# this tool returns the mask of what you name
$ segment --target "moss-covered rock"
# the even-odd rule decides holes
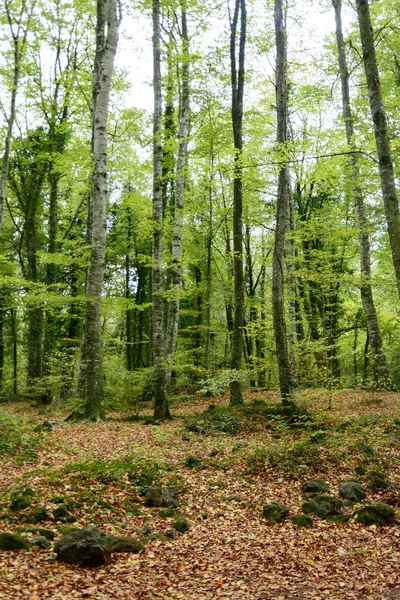
[[[145,498],[145,502],[146,506],[151,507],[157,507],[161,508],[163,505],[163,497],[161,487],[157,486],[154,486],[149,489],[146,494]]]
[[[19,535],[8,532],[0,533],[0,550],[10,551],[15,550],[23,549],[24,550],[28,550],[31,546],[30,542],[25,538]]]
[[[109,536],[111,544],[111,552],[123,552],[136,553],[140,552],[145,548],[142,542],[132,537],[124,536]]]
[[[79,527],[71,525],[60,525],[55,528],[64,536],[67,535],[71,533],[79,530]]]
[[[95,527],[88,527],[70,533],[62,538],[55,544],[54,549],[58,560],[62,562],[84,566],[95,567],[111,563],[111,552],[112,548],[110,538]]]
[[[154,532],[142,538],[141,542],[144,544],[145,544],[150,541],[163,541],[166,539],[164,535],[160,533],[156,532]]]
[[[290,510],[284,504],[278,503],[271,503],[263,506],[263,515],[267,522],[272,525],[276,524],[281,523],[285,520]]]
[[[379,471],[371,471],[368,476],[367,487],[373,491],[378,491],[385,490],[391,487],[391,483],[387,476],[383,473]]]
[[[352,501],[353,502],[360,502],[366,498],[366,491],[360,483],[353,481],[346,481],[339,486],[339,494],[343,499]]]
[[[10,495],[11,500],[10,507],[11,510],[14,511],[24,510],[32,505],[35,497],[35,492],[29,487],[13,490]]]
[[[170,507],[166,507],[161,509],[159,513],[159,516],[162,518],[170,518],[176,516],[177,511],[176,510],[176,509],[171,506]]]
[[[352,515],[348,514],[342,514],[338,515],[329,515],[326,517],[326,521],[337,524],[342,524],[349,521],[351,519]]]
[[[374,525],[381,526],[394,523],[395,521],[395,512],[393,508],[387,504],[382,502],[377,502],[363,507],[355,512],[355,516],[356,520],[364,525]]]
[[[302,489],[304,493],[308,493],[317,494],[322,493],[329,492],[329,484],[325,480],[321,479],[314,479],[303,482]]]
[[[342,501],[332,496],[324,495],[318,495],[312,500],[310,500],[303,503],[302,508],[303,512],[307,514],[313,514],[321,518],[325,519],[329,515],[336,515],[340,514],[342,505]]]
[[[298,515],[293,515],[291,518],[292,523],[298,527],[303,528],[311,528],[313,525],[313,519],[309,516],[305,514],[296,514]]]
[[[67,504],[61,504],[58,506],[53,511],[53,518],[55,521],[66,522],[73,522],[76,520],[74,516],[70,511]]]
[[[52,546],[50,542],[46,537],[42,536],[34,536],[32,539],[32,544],[42,549],[48,549]]]
[[[53,540],[55,536],[55,535],[54,531],[47,529],[39,527],[21,527],[15,529],[19,532],[25,532],[44,537],[49,540]]]
[[[190,529],[190,525],[189,521],[185,518],[184,517],[180,517],[174,522],[173,527],[173,528],[181,533],[185,533],[186,532]]]

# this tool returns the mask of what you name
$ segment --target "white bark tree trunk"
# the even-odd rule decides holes
[[[86,283],[86,299],[80,367],[80,394],[85,400],[85,418],[98,421],[104,417],[104,384],[101,327],[101,296],[103,285],[105,262],[106,232],[106,209],[108,190],[108,151],[107,128],[109,103],[115,54],[117,49],[119,21],[116,0],[97,0],[96,51],[94,69],[92,122],[93,175],[89,198],[89,215],[91,251]]]
[[[181,104],[179,117],[178,132],[179,144],[176,169],[174,221],[171,258],[172,256],[172,272],[171,283],[173,295],[169,303],[166,340],[166,357],[171,357],[175,352],[179,319],[180,301],[180,292],[182,268],[182,239],[185,175],[190,115],[190,94],[189,81],[190,63],[186,8],[186,0],[182,0],[181,30],[182,44],[182,68],[181,91]],[[171,372],[170,368],[167,372],[167,391],[170,392],[171,382]]]

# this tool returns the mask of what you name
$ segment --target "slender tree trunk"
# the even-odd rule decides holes
[[[374,126],[374,132],[378,154],[381,185],[385,213],[398,292],[400,297],[400,221],[399,204],[397,194],[386,116],[381,87],[374,43],[374,35],[372,27],[368,0],[356,0],[356,4],[363,55],[364,68],[366,77],[371,114]]]
[[[211,302],[212,280],[212,251],[213,229],[213,179],[214,175],[213,171],[214,167],[214,157],[213,150],[211,147],[210,166],[209,189],[209,215],[207,239],[207,250],[206,273],[206,294],[205,303],[206,307],[205,322],[205,333],[204,356],[204,364],[205,370],[209,368],[211,342]]]
[[[13,353],[13,395],[16,397],[18,393],[18,342],[17,338],[16,317],[16,310],[12,308],[10,312],[11,312],[11,329],[12,333]]]
[[[351,156],[350,162],[353,200],[359,236],[361,283],[360,289],[362,302],[376,378],[375,384],[379,387],[391,387],[391,382],[384,352],[379,324],[373,296],[371,281],[371,270],[370,243],[367,219],[365,213],[364,200],[361,188],[360,173],[354,135],[354,121],[350,103],[349,79],[341,19],[341,0],[332,0],[335,12],[336,34],[342,93],[342,109],[345,126],[347,143],[354,152]]]
[[[233,193],[233,237],[234,297],[234,306],[232,340],[231,368],[239,374],[241,370],[242,356],[242,333],[244,317],[244,289],[243,266],[243,204],[241,157],[243,149],[243,136],[242,132],[245,59],[246,29],[247,20],[245,0],[236,0],[233,19],[231,26],[230,49],[231,72],[232,112],[232,122],[234,142],[234,170]],[[230,383],[230,405],[243,404],[243,399],[240,379],[238,378]],[[239,43],[238,66],[236,64],[236,42],[239,13],[240,11],[240,32]]]
[[[108,189],[107,135],[108,110],[115,54],[117,49],[119,19],[117,13],[116,0],[97,0],[96,49],[94,71],[92,120],[93,124],[93,178],[89,196],[91,235],[91,251],[86,283],[86,302],[83,329],[82,352],[80,368],[83,368],[84,379],[80,394],[85,400],[85,418],[98,421],[104,418],[104,384],[101,327],[101,296],[104,276],[106,235],[106,209]]]
[[[21,69],[21,63],[24,53],[32,15],[36,4],[36,0],[32,4],[29,10],[26,23],[24,28],[23,21],[25,16],[26,6],[26,0],[22,1],[18,19],[15,23],[11,11],[11,2],[6,0],[4,3],[12,41],[13,51],[13,77],[11,90],[10,109],[7,121],[7,129],[5,138],[3,158],[2,157],[0,180],[0,232],[3,225],[4,211],[6,195],[6,190],[12,141],[12,135],[16,112],[16,102],[20,79]]]
[[[273,261],[272,294],[273,321],[278,365],[280,390],[283,405],[291,406],[292,385],[285,321],[284,288],[284,281],[283,272],[284,268],[285,236],[287,217],[289,209],[289,195],[290,189],[289,172],[287,166],[283,166],[280,170],[279,177],[276,216],[275,239]],[[286,79],[286,45],[284,20],[282,8],[282,0],[275,0],[275,27],[277,58],[276,63],[276,92],[277,114],[277,141],[279,151],[285,146],[287,139],[287,102]]]
[[[153,16],[153,81],[154,103],[153,126],[153,199],[152,210],[153,226],[152,249],[152,347],[154,371],[154,396],[155,400],[154,415],[155,420],[162,420],[170,417],[166,391],[166,372],[164,362],[164,304],[162,295],[163,289],[162,264],[163,244],[163,202],[162,165],[163,153],[161,140],[162,118],[161,62],[160,9],[160,0],[153,0],[152,8]]]
[[[189,71],[189,42],[186,11],[186,0],[182,0],[181,5],[182,15],[181,19],[182,57],[181,104],[180,109],[178,131],[179,144],[176,169],[174,220],[172,247],[172,270],[171,285],[173,292],[172,297],[169,303],[166,340],[166,356],[170,358],[175,352],[179,319],[180,301],[180,292],[182,269],[182,239],[186,160],[189,128],[190,106]],[[171,378],[171,369],[166,372],[167,382],[167,391],[170,392]]]

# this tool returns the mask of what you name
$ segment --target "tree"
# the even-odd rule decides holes
[[[357,149],[355,141],[354,122],[350,101],[349,78],[342,27],[341,10],[341,0],[332,0],[335,13],[337,45],[342,95],[342,110],[348,147],[352,150],[349,161],[351,172],[352,193],[359,235],[359,243],[361,278],[360,291],[374,367],[375,384],[379,387],[390,387],[390,377],[383,348],[382,339],[373,294],[371,282],[371,269],[370,242],[368,230],[368,224],[365,212],[363,194],[361,186]]]
[[[162,109],[160,27],[160,0],[153,0],[152,6],[153,24],[153,84],[154,102],[153,125],[153,203],[152,208],[153,226],[152,249],[152,346],[154,373],[154,418],[159,421],[170,417],[166,391],[166,371],[164,361],[165,356],[164,349],[164,313],[162,264],[163,254],[163,195],[162,166],[163,155],[161,135],[162,125]]]
[[[273,320],[279,376],[279,382],[283,405],[290,406],[292,391],[292,380],[289,361],[285,319],[284,288],[284,268],[285,236],[289,206],[290,183],[289,172],[285,159],[285,148],[287,140],[287,94],[286,67],[287,63],[284,16],[282,6],[282,0],[275,0],[275,12],[276,60],[276,80],[277,136],[278,152],[282,162],[279,173],[276,213],[275,240],[273,258],[272,299]]]
[[[182,240],[186,161],[189,128],[190,108],[189,67],[190,67],[189,44],[186,9],[186,0],[182,0],[181,30],[182,44],[181,89],[181,103],[178,121],[178,135],[179,145],[176,166],[174,218],[172,246],[171,252],[172,266],[171,286],[172,290],[172,297],[169,302],[166,338],[166,357],[171,356],[175,353],[179,319],[180,299],[180,290],[182,270]],[[171,370],[167,371],[167,392],[170,388],[171,378]]]
[[[108,189],[107,183],[108,175],[108,137],[107,127],[109,103],[115,54],[117,49],[119,21],[117,0],[97,0],[96,46],[93,81],[92,130],[93,174],[88,201],[90,236],[90,261],[87,272],[86,287],[86,298],[80,366],[79,393],[85,400],[85,418],[98,421],[104,417],[104,384],[101,327],[101,300],[105,263],[106,229],[106,209]]]
[[[400,298],[400,222],[399,201],[397,195],[395,177],[386,116],[375,49],[374,34],[372,26],[368,0],[356,0],[356,4],[361,42],[363,53],[363,61],[368,90],[368,95],[379,161],[379,169],[384,207],[398,293]]]
[[[232,349],[231,366],[232,370],[237,371],[238,375],[230,382],[230,401],[232,405],[242,404],[243,400],[239,373],[241,369],[244,315],[244,288],[243,265],[243,198],[242,175],[243,127],[243,106],[245,63],[246,30],[247,20],[245,0],[236,0],[231,26],[230,47],[231,81],[231,108],[234,145],[233,210],[233,260],[234,282],[234,309],[232,335]],[[240,11],[240,25],[238,62],[236,58],[236,42],[239,13]]]

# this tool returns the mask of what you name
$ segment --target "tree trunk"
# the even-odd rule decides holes
[[[166,372],[164,362],[164,304],[162,295],[163,289],[162,264],[163,234],[163,198],[162,167],[163,152],[161,140],[162,118],[161,62],[160,9],[160,0],[153,0],[152,6],[153,18],[153,80],[154,102],[153,127],[153,196],[152,211],[153,225],[152,248],[152,348],[154,372],[154,396],[155,400],[154,415],[155,420],[162,420],[170,417],[166,391]]]
[[[242,333],[244,317],[244,289],[243,266],[243,207],[241,155],[243,150],[243,136],[242,132],[245,61],[246,27],[246,0],[236,0],[233,20],[231,24],[230,51],[231,74],[232,110],[232,123],[234,142],[234,169],[233,192],[233,249],[234,287],[234,310],[233,319],[232,342],[231,369],[237,372],[238,378],[232,381],[230,385],[230,405],[243,404],[241,384],[239,377],[242,359]],[[236,41],[239,12],[240,10],[240,34],[239,43],[238,68],[236,64]]]
[[[371,276],[370,242],[368,230],[368,225],[365,213],[364,200],[361,188],[360,173],[354,135],[354,121],[350,103],[349,78],[342,27],[341,12],[341,0],[332,0],[335,12],[336,34],[342,93],[342,109],[345,126],[347,143],[354,152],[351,156],[350,162],[353,200],[359,234],[360,267],[361,273],[361,282],[360,291],[367,329],[376,378],[375,382],[378,387],[391,387],[391,382],[384,352],[379,324],[372,291]]]
[[[190,106],[189,69],[189,42],[187,26],[186,5],[186,0],[182,0],[181,5],[182,14],[181,19],[182,57],[181,104],[180,109],[178,131],[179,145],[176,168],[174,220],[172,247],[172,275],[171,279],[172,297],[169,303],[166,340],[166,357],[171,357],[175,352],[179,319],[180,301],[180,292],[182,268],[182,241],[185,176],[186,160],[189,128]],[[167,391],[170,392],[171,378],[171,369],[166,372],[167,384]]]
[[[385,111],[374,44],[374,35],[372,27],[368,0],[356,0],[356,4],[363,55],[364,68],[366,77],[371,114],[374,126],[374,132],[378,154],[381,185],[385,213],[398,292],[400,297],[400,216],[392,158]]]
[[[279,382],[283,405],[291,406],[292,386],[285,321],[284,289],[284,279],[283,274],[285,246],[285,236],[287,217],[289,209],[289,200],[290,184],[288,167],[285,165],[280,168],[279,177],[276,216],[275,239],[273,259],[272,292],[273,321],[279,376]],[[286,79],[286,51],[285,28],[282,7],[282,0],[275,0],[275,27],[277,58],[276,63],[276,92],[277,114],[277,141],[279,150],[283,149],[287,140],[287,102]]]
[[[115,54],[117,49],[119,20],[117,13],[116,0],[97,0],[96,49],[94,68],[92,129],[93,165],[93,178],[89,196],[91,252],[86,282],[86,299],[83,329],[82,352],[80,368],[83,368],[84,378],[80,378],[82,387],[79,391],[85,402],[85,418],[98,421],[104,418],[104,383],[100,312],[105,263],[106,225],[106,207],[108,190],[107,135],[108,109]]]
[[[26,5],[26,1],[23,0],[15,29],[13,17],[11,13],[11,2],[4,2],[12,41],[13,51],[13,77],[11,89],[10,110],[7,120],[7,129],[5,137],[4,150],[1,167],[0,182],[0,232],[3,225],[4,211],[6,196],[6,190],[12,141],[12,134],[16,111],[16,103],[21,71],[21,62],[25,49],[30,23],[34,8],[36,4],[36,0],[33,1],[27,16],[27,21],[25,27],[23,25],[23,19],[25,15]]]

